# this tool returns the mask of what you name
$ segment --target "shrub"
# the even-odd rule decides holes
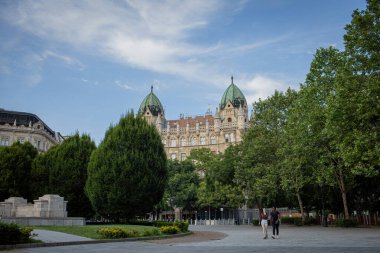
[[[173,222],[166,221],[156,220],[157,221],[153,221],[153,225],[156,227],[160,227],[159,228],[163,226],[172,226],[173,224]]]
[[[180,229],[178,227],[174,226],[162,226],[161,228],[160,226],[160,231],[165,234],[176,234],[180,233]]]
[[[185,221],[176,221],[175,223],[174,221],[174,226],[178,227],[179,228],[181,232],[186,232],[188,231],[189,223]]]
[[[350,219],[337,219],[336,224],[336,226],[341,227],[357,227],[358,225],[357,221]]]
[[[127,238],[129,235],[126,231],[120,228],[102,228],[95,231],[99,234],[104,238],[107,239]]]
[[[297,226],[303,226],[304,224],[302,220],[302,218],[298,218],[300,219],[294,219],[294,225]]]
[[[106,239],[115,239],[122,238],[135,237],[140,235],[140,233],[136,230],[131,229],[131,230],[114,227],[116,228],[102,228],[97,230],[96,232]]]
[[[143,236],[156,236],[160,235],[160,230],[156,228],[151,229],[145,230],[144,229]]]
[[[319,224],[319,220],[314,217],[305,217],[304,225],[317,225]]]
[[[28,227],[19,227],[18,225],[14,224],[6,224],[0,223],[0,245],[12,244],[23,243],[27,243],[31,241],[31,233],[33,229]]]
[[[149,226],[153,226],[154,224],[154,222],[145,220],[130,220],[129,219],[128,224],[133,225]]]
[[[139,235],[139,232],[136,230],[135,230],[131,229],[133,230],[128,230],[126,231],[128,235],[128,237],[135,237]]]
[[[262,224],[260,224],[258,219],[252,219],[252,225],[255,226],[259,226]]]
[[[287,224],[302,225],[302,218],[300,217],[281,217],[281,223],[283,224]]]

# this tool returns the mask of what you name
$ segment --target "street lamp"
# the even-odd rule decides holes
[[[221,213],[221,217],[223,221],[223,226],[224,224],[224,220],[223,211],[223,207],[220,208]]]

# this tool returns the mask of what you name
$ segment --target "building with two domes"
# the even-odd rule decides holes
[[[246,99],[242,92],[233,82],[233,77],[231,77],[231,83],[225,91],[222,97],[219,105],[214,114],[209,112],[202,116],[190,117],[185,117],[181,115],[179,119],[169,120],[166,119],[164,109],[160,101],[153,91],[153,87],[151,87],[151,92],[145,97],[140,106],[138,113],[142,115],[150,124],[155,125],[161,137],[168,158],[173,159],[182,160],[186,159],[192,149],[203,148],[209,148],[212,152],[217,153],[224,152],[228,146],[241,142],[244,134],[249,127],[248,108]]]

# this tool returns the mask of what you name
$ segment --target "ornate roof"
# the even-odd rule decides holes
[[[148,108],[154,116],[158,116],[159,113],[164,113],[164,110],[162,105],[160,101],[157,97],[153,92],[153,86],[151,86],[151,91],[144,99],[141,104],[138,112],[141,114],[143,114],[145,113]]]
[[[224,109],[228,102],[232,102],[230,103],[235,107],[246,106],[247,104],[246,100],[243,94],[239,88],[233,83],[233,77],[231,77],[231,83],[229,87],[227,88],[222,97],[220,104],[220,109]]]
[[[40,122],[43,124],[44,130],[45,130],[53,137],[55,136],[55,132],[48,127],[37,115],[31,113],[23,112],[11,111],[5,110],[0,108],[0,125],[4,125],[6,124],[18,126],[24,125],[22,126],[28,127],[29,125],[33,125],[36,123]]]

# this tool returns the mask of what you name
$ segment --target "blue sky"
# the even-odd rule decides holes
[[[161,1],[127,0],[101,1],[95,0],[81,1],[35,0],[31,1],[1,0],[0,5],[0,108],[35,113],[54,130],[68,136],[76,131],[89,134],[98,143],[103,139],[105,132],[111,124],[117,123],[121,115],[132,109],[136,112],[141,102],[149,92],[151,85],[164,106],[167,119],[177,119],[179,114],[192,115],[203,114],[210,108],[214,112],[233,74],[234,81],[246,96],[248,103],[267,98],[276,90],[284,91],[289,87],[296,89],[304,80],[316,49],[332,45],[340,49],[344,46],[343,42],[344,26],[349,23],[354,9],[365,9],[365,0],[255,0],[239,1],[219,0]]]

